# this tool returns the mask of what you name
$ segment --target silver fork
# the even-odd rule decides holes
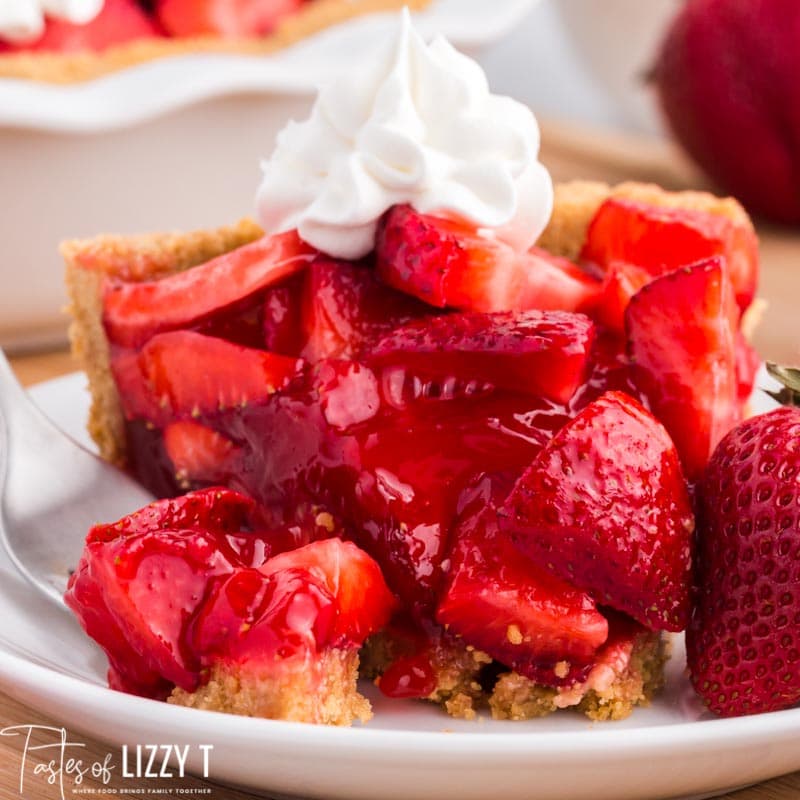
[[[4,353],[0,349],[0,538],[12,562],[34,587],[61,605],[70,571],[77,565],[88,529],[93,523],[113,521],[152,501],[152,496],[130,477],[85,449],[60,430],[34,405],[16,379]]]

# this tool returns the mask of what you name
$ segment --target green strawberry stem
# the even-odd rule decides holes
[[[772,391],[764,390],[772,397],[783,405],[787,405],[800,406],[800,369],[776,364],[777,363],[767,361],[766,368],[769,375],[783,385],[779,391]]]

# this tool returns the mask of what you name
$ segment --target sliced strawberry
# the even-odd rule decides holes
[[[158,416],[149,421],[157,423],[183,418],[210,415],[232,408],[239,408],[253,402],[258,402],[284,387],[302,371],[302,361],[241,346],[190,331],[174,331],[154,336],[142,350],[138,358],[144,382],[141,390],[152,398],[159,409]]]
[[[181,420],[168,424],[163,431],[163,439],[166,452],[173,465],[177,482],[184,487],[196,483],[224,483],[235,474],[239,450],[231,440],[209,427],[190,420]]]
[[[497,510],[492,498],[492,485],[489,478],[485,478],[462,497],[463,509],[454,531],[449,578],[436,613],[436,619],[465,642],[484,651],[505,665],[525,675],[540,674],[543,668],[563,661],[576,665],[589,665],[595,653],[607,638],[609,625],[588,594],[575,588],[519,554],[508,537],[498,529]]]
[[[630,200],[612,198],[603,203],[591,222],[581,258],[607,268],[613,261],[624,261],[647,270],[654,277],[713,256],[725,256],[739,308],[743,310],[751,304],[756,289],[759,269],[757,236],[749,225],[738,223],[723,215],[696,210],[661,207]]]
[[[369,343],[397,327],[431,313],[431,309],[407,295],[389,288],[380,282],[372,269],[362,265],[320,257],[314,261],[306,274],[303,305],[303,322],[305,345],[301,354],[312,363],[325,358],[353,358]]]
[[[526,311],[489,314],[457,313],[414,323],[395,330],[371,347],[367,362],[376,366],[401,368],[418,377],[436,378],[445,382],[454,380],[488,383],[498,388],[540,396],[564,403],[568,402],[586,374],[595,329],[589,319],[582,315],[565,312]]]
[[[206,530],[218,533],[227,533],[241,530],[251,525],[256,504],[250,497],[226,488],[214,487],[185,494],[179,497],[159,500],[115,522],[95,525],[87,535],[87,544],[112,541],[117,538],[145,532],[153,532],[161,530],[191,529]]]
[[[270,575],[289,569],[304,569],[323,581],[336,602],[336,618],[332,625],[329,641],[336,647],[344,644],[359,645],[370,635],[376,632],[386,624],[397,603],[387,587],[379,566],[372,558],[354,544],[337,538],[332,538],[308,544],[304,547],[275,556],[261,567],[262,574]]]
[[[222,255],[206,263],[160,280],[135,283],[106,281],[103,290],[104,325],[110,340],[116,344],[129,347],[139,347],[157,333],[186,327],[200,323],[216,312],[223,311],[249,298],[257,292],[274,285],[303,269],[315,255],[315,251],[299,239],[295,230],[258,240]]]
[[[588,304],[599,290],[599,282],[568,261],[534,249],[527,253],[518,253],[508,245],[463,223],[418,213],[408,206],[394,206],[382,220],[376,242],[378,273],[387,284],[416,297],[435,307],[485,312],[539,309],[575,310]]]
[[[676,449],[662,425],[630,396],[612,391],[591,404],[556,434],[519,480],[501,510],[501,524],[524,554],[561,578],[590,593],[597,601],[624,612],[653,629],[683,630],[689,618],[690,545],[694,522],[688,493]]]
[[[327,647],[348,648],[361,646],[366,637],[385,625],[396,605],[376,563],[355,545],[336,539],[327,539],[284,553],[269,560],[257,570],[238,570],[215,588],[206,606],[197,618],[190,635],[194,649],[205,663],[219,658],[264,663],[272,671],[276,661],[298,655],[306,658]]]
[[[615,261],[607,266],[600,295],[593,307],[585,311],[602,325],[618,333],[624,333],[624,314],[631,297],[641,288],[653,278],[647,270],[629,263],[620,261]]]
[[[518,257],[518,262],[525,272],[525,286],[521,302],[528,308],[557,310],[578,311],[595,301],[601,289],[600,281],[594,276],[567,259],[553,255],[540,248],[532,247],[528,252]],[[512,295],[511,304],[515,302]]]
[[[590,665],[577,674],[573,685],[563,683],[556,702],[558,708],[568,708],[576,706],[592,691],[607,694],[614,684],[630,675],[632,661],[638,644],[643,640],[649,642],[651,647],[656,635],[627,616],[604,608],[604,615],[608,618],[609,632],[607,640],[598,650]],[[551,679],[545,671],[530,677],[538,683],[546,685]],[[555,666],[559,674],[563,674],[566,665],[562,663]],[[634,662],[633,671],[640,669]],[[577,672],[571,668],[570,672]]]
[[[66,604],[75,614],[84,630],[105,651],[109,662],[108,679],[110,688],[142,696],[165,699],[172,689],[172,684],[163,678],[159,670],[131,646],[124,630],[113,617],[106,603],[102,585],[95,577],[85,552],[76,569],[70,577],[64,599]]]
[[[303,0],[157,0],[156,13],[162,25],[171,35],[181,37],[205,34],[213,34],[232,38],[260,36],[272,30],[282,18],[296,11],[302,4]]]
[[[634,381],[647,398],[650,408],[665,426],[680,453],[686,475],[691,481],[698,478],[718,441],[741,418],[737,395],[736,357],[735,350],[739,314],[723,262],[720,258],[713,258],[658,278],[641,289],[631,300],[626,313],[626,327]]]
[[[51,17],[47,18],[44,32],[41,37],[32,43],[21,45],[9,45],[3,48],[9,52],[22,51],[71,53],[90,52],[101,52],[109,47],[138,39],[160,36],[161,32],[158,26],[139,5],[135,0],[104,0],[103,8],[95,18],[85,24],[74,24],[64,20]]]
[[[95,542],[87,545],[84,555],[92,578],[98,583],[110,615],[142,662],[165,679],[190,691],[198,685],[200,667],[195,654],[187,645],[183,635],[185,620],[194,613],[203,599],[209,580],[231,573],[235,565],[221,547],[221,537],[195,530],[183,531],[166,531],[133,535],[108,542]]]
[[[126,420],[136,420],[141,419],[153,421],[161,419],[164,415],[158,399],[148,387],[147,379],[142,370],[142,364],[140,360],[138,351],[125,348],[116,347],[112,345],[111,349],[110,366],[119,398],[122,411]]]
[[[176,498],[158,501],[114,523],[96,525],[90,530],[80,563],[70,579],[64,599],[89,635],[98,642],[109,658],[109,685],[120,690],[163,699],[173,686],[169,676],[180,677],[191,684],[193,668],[190,657],[182,651],[181,638],[169,617],[166,605],[156,615],[150,627],[133,603],[132,595],[117,580],[116,569],[131,562],[127,559],[135,553],[140,562],[151,556],[156,559],[132,580],[147,580],[147,574],[155,563],[156,583],[160,586],[167,575],[177,580],[168,593],[175,603],[191,603],[186,594],[190,586],[198,586],[204,571],[203,563],[214,571],[226,563],[238,563],[243,554],[259,564],[258,553],[271,551],[269,545],[253,546],[257,537],[245,535],[250,541],[245,547],[234,533],[252,524],[255,505],[251,499],[230,490],[216,487]],[[187,579],[187,570],[176,566],[165,543],[173,542],[176,536],[191,554],[185,565],[197,567],[196,574]],[[201,547],[190,547],[192,531],[204,531],[202,542],[212,541],[228,555],[215,559]],[[159,543],[145,537],[155,535]],[[161,566],[166,571],[159,577]]]
[[[596,333],[589,359],[590,371],[586,379],[578,388],[569,403],[570,418],[574,416],[585,407],[608,391],[622,391],[646,405],[646,400],[642,392],[635,386],[630,373],[630,363],[627,354],[627,344],[626,337],[602,326],[596,326]]]

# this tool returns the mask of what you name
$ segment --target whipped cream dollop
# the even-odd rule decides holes
[[[35,41],[43,34],[45,26],[45,16],[63,20],[75,24],[86,24],[95,18],[102,9],[104,0],[0,0],[0,38],[13,44],[25,44]]]
[[[544,228],[552,212],[553,188],[549,173],[537,159],[540,139],[537,122],[530,109],[510,98],[491,94],[482,67],[439,37],[428,46],[412,26],[408,12],[404,10],[399,33],[384,51],[355,70],[322,87],[308,120],[290,123],[278,136],[276,150],[263,167],[263,179],[257,194],[258,215],[269,234],[297,228],[304,241],[333,256],[350,259],[362,258],[373,249],[378,219],[392,204],[409,203],[420,212],[453,214],[482,228],[494,229],[496,235],[521,250],[531,246]]]

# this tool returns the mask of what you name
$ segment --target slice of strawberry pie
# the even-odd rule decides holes
[[[695,193],[670,194],[649,186],[569,184],[555,190],[538,157],[538,127],[528,108],[490,93],[479,68],[440,39],[426,45],[405,15],[384,56],[322,89],[309,119],[286,127],[264,172],[257,203],[264,231],[250,224],[192,235],[73,242],[64,246],[75,319],[71,337],[88,370],[93,399],[90,427],[104,456],[127,468],[160,497],[206,497],[209,513],[184,524],[185,511],[161,523],[164,505],[91,533],[68,600],[110,657],[112,685],[194,706],[290,719],[345,723],[365,715],[354,685],[356,664],[388,697],[429,699],[456,716],[472,717],[483,707],[499,718],[521,719],[575,707],[593,719],[619,719],[652,697],[662,683],[668,633],[682,631],[689,618],[694,519],[689,494],[718,440],[743,416],[754,360],[740,329],[758,278],[753,228],[738,204]],[[242,520],[227,521],[228,492],[252,506]]]
[[[252,223],[198,234],[98,239],[65,244],[75,350],[86,366],[92,391],[91,431],[105,457],[128,468],[162,497],[214,488],[94,531],[71,585],[68,602],[109,656],[111,686],[192,706],[284,718],[339,723],[364,718],[366,705],[355,689],[357,650],[364,643],[361,668],[388,696],[429,698],[461,717],[487,706],[498,718],[521,719],[575,706],[594,719],[620,718],[651,698],[662,683],[666,644],[660,632],[681,630],[686,624],[693,521],[685,477],[695,474],[724,430],[743,414],[741,385],[752,386],[752,375],[741,373],[739,318],[726,265],[729,255],[756,270],[751,251],[721,250],[718,240],[658,268],[628,245],[620,261],[582,263],[580,252],[609,253],[607,226],[588,224],[614,201],[634,215],[636,225],[663,225],[662,211],[713,238],[724,224],[746,239],[753,229],[737,205],[703,195],[671,195],[649,187],[570,184],[558,188],[553,216],[535,251],[519,258],[468,225],[397,207],[381,221],[372,254],[356,261],[329,258],[291,232],[267,237]],[[201,516],[180,509],[200,496],[209,504]],[[152,577],[186,592],[159,592]],[[637,274],[631,282],[617,280],[623,269]],[[242,506],[231,519],[231,497]]]
[[[385,625],[395,604],[376,563],[353,544],[334,537],[299,546],[296,531],[260,529],[256,504],[244,495],[221,488],[210,488],[155,503],[115,523],[96,525],[89,533],[84,554],[69,583],[65,601],[108,656],[110,687],[193,707],[290,720],[341,725],[370,718],[369,702],[357,691],[358,651],[365,638]]]

